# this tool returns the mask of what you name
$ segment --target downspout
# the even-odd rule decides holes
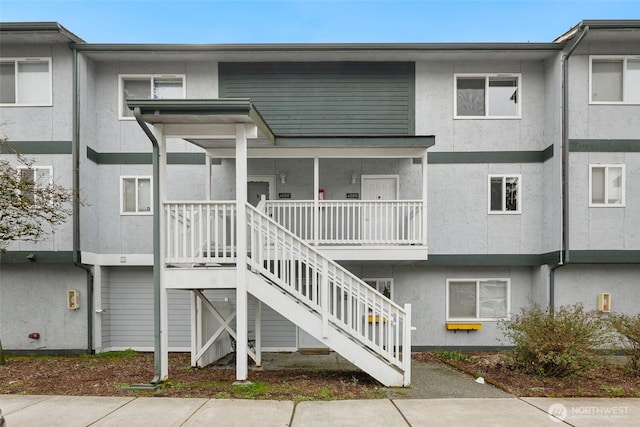
[[[562,134],[561,138],[562,146],[562,159],[561,161],[562,171],[562,245],[559,263],[551,267],[550,271],[549,286],[549,307],[551,312],[554,313],[555,299],[555,270],[570,263],[569,236],[569,210],[570,206],[569,199],[569,62],[569,58],[587,34],[589,30],[589,26],[582,26],[582,31],[576,41],[562,58]]]
[[[72,181],[73,203],[72,211],[73,245],[72,257],[74,266],[84,270],[87,278],[86,288],[87,300],[87,353],[94,353],[93,340],[93,329],[94,325],[93,318],[94,307],[93,302],[93,272],[91,266],[81,263],[80,240],[80,150],[79,144],[80,142],[79,104],[79,92],[78,88],[79,84],[78,73],[78,52],[76,48],[72,47],[73,54],[72,87],[72,165]]]
[[[136,120],[151,142],[153,147],[152,163],[153,173],[153,246],[154,259],[153,270],[154,294],[154,367],[155,375],[151,382],[153,384],[158,384],[162,380],[161,365],[161,326],[160,311],[161,307],[160,294],[160,234],[160,202],[159,179],[159,145],[155,136],[141,117],[141,112],[139,107],[134,107],[133,112]]]

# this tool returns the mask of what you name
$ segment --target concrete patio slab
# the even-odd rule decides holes
[[[283,427],[289,425],[294,408],[294,403],[291,401],[271,401],[249,400],[226,399],[214,400],[212,399],[198,409],[182,426],[193,426],[214,425],[217,427],[232,427],[249,426],[272,427]]]
[[[87,426],[130,402],[135,398],[127,397],[55,396],[38,402],[22,409],[9,413],[5,416],[7,425],[11,427],[30,427],[42,425],[49,427],[82,427]]]
[[[395,404],[405,417],[412,427],[424,426],[435,427],[441,426],[446,427],[454,426],[497,427],[501,426],[510,427],[515,426],[522,427],[559,426],[558,422],[551,419],[548,414],[516,398],[488,398],[486,399],[451,399],[393,400]]]
[[[167,427],[180,426],[201,407],[209,400],[205,398],[172,398],[146,397],[144,398],[138,398],[115,411],[100,420],[91,426],[97,426],[106,427],[110,426],[119,427],[128,425],[133,426],[151,425],[155,427]]]
[[[640,425],[640,399],[628,398],[621,399],[611,398],[523,398],[521,399],[536,407],[553,415],[571,425],[577,427],[597,427],[608,425],[619,427],[634,426]]]
[[[388,400],[347,400],[343,401],[312,401],[300,402],[296,407],[292,423],[292,427],[359,426],[368,426],[404,427],[408,425],[396,407]]]

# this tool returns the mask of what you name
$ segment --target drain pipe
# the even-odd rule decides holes
[[[154,365],[155,375],[151,382],[154,385],[160,383],[162,379],[161,366],[162,349],[161,348],[161,326],[160,311],[161,307],[160,298],[160,206],[159,175],[159,145],[157,140],[152,132],[142,118],[140,108],[135,106],[133,110],[136,120],[151,142],[153,147],[152,161],[153,191],[153,248],[154,258],[153,271],[154,293]]]
[[[72,128],[72,181],[73,203],[72,211],[73,245],[72,257],[74,266],[78,267],[86,272],[87,317],[87,353],[94,353],[93,332],[93,328],[94,324],[93,319],[94,306],[93,301],[93,282],[94,278],[91,266],[81,262],[80,241],[80,153],[79,145],[80,139],[79,131],[80,127],[79,120],[78,62],[78,52],[76,48],[72,47],[73,56],[72,75]]]
[[[578,28],[582,30],[578,38],[568,51],[562,58],[562,133],[561,137],[562,143],[562,158],[561,162],[562,170],[562,245],[559,263],[552,266],[549,273],[549,307],[551,312],[554,313],[555,299],[555,273],[557,269],[570,263],[569,236],[569,211],[570,205],[568,197],[569,197],[569,58],[587,34],[589,30],[589,25],[584,25]]]

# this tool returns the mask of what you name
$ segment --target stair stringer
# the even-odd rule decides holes
[[[278,312],[293,323],[358,367],[386,386],[395,386],[402,387],[404,383],[404,377],[402,372],[340,331],[329,323],[326,337],[323,337],[322,329],[322,320],[318,315],[261,276],[248,270],[247,275],[247,290],[254,296]]]

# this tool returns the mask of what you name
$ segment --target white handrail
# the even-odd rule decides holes
[[[344,244],[395,245],[426,245],[426,226],[423,213],[426,209],[422,200],[326,200],[318,202],[318,212],[315,212],[315,202],[310,200],[290,201],[273,201],[269,200],[260,205],[268,216],[305,241],[316,241],[314,234],[314,221],[317,221],[318,229],[317,243],[323,245]]]
[[[249,237],[250,241],[249,266],[267,278],[298,301],[304,304],[322,318],[324,335],[329,323],[400,369],[405,370],[410,360],[410,321],[405,310],[333,261],[327,258],[287,229],[275,222],[263,213],[249,205],[247,211],[250,230]]]

